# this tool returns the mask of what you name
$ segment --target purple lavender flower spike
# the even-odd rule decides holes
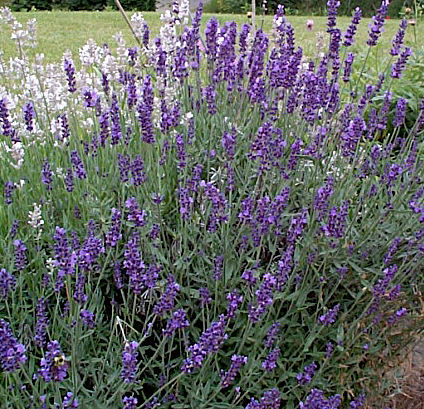
[[[26,128],[28,132],[32,132],[34,129],[34,123],[35,113],[34,106],[32,102],[28,102],[28,103],[24,105],[23,109]]]
[[[201,304],[201,308],[205,308],[204,307],[212,302],[212,298],[210,297],[210,293],[208,289],[208,288],[201,287],[200,289],[199,287],[200,300]]]
[[[34,342],[37,347],[41,348],[45,345],[46,339],[46,333],[49,322],[46,309],[48,304],[44,298],[39,298],[37,303],[36,314],[37,319],[35,331]]]
[[[49,163],[47,159],[45,159],[43,163],[42,173],[42,177],[41,180],[44,185],[46,185],[47,190],[50,191],[52,190],[53,174]]]
[[[74,168],[74,173],[77,178],[82,180],[87,178],[87,174],[83,163],[81,159],[81,158],[76,150],[72,150],[74,151],[71,151],[71,162]]]
[[[299,402],[299,409],[339,409],[341,402],[341,395],[336,395],[332,396],[327,399],[324,396],[323,391],[316,389],[312,389],[304,402]]]
[[[263,281],[259,289],[255,292],[256,300],[255,304],[251,303],[248,306],[248,314],[249,320],[253,323],[257,323],[261,320],[267,309],[269,305],[273,304],[273,291],[276,284],[276,279],[271,274],[267,273],[263,276]]]
[[[340,1],[338,0],[329,0],[327,1],[327,5],[328,23],[327,21],[328,32],[331,32],[336,26],[336,21],[338,8],[340,7]]]
[[[281,323],[277,322],[273,323],[275,324],[272,324],[267,333],[267,337],[264,343],[264,347],[271,348],[274,344],[277,338],[281,328]]]
[[[12,373],[19,368],[21,364],[25,363],[27,359],[26,355],[26,349],[24,345],[19,343],[15,337],[14,337],[11,329],[9,323],[2,319],[0,319],[0,366],[3,371]]]
[[[235,314],[239,306],[242,302],[243,298],[239,293],[237,289],[232,292],[228,294],[226,298],[229,302],[227,309],[227,313],[226,315],[228,319],[231,319],[235,317]]]
[[[141,294],[143,287],[143,277],[145,266],[138,248],[139,247],[140,239],[139,235],[136,231],[130,238],[125,247],[124,258],[124,267],[126,268],[130,281],[130,287],[135,294]]]
[[[123,404],[124,404],[123,409],[137,409],[138,400],[134,397],[125,396],[122,400]]]
[[[109,231],[107,232],[105,240],[106,245],[110,247],[115,247],[120,240],[122,239],[121,226],[121,213],[118,209],[112,208],[111,213],[112,211],[112,224]]]
[[[13,200],[12,199],[12,195],[16,188],[15,184],[11,181],[6,181],[4,184],[4,193],[5,203],[8,205],[12,204]]]
[[[369,38],[366,43],[371,47],[376,46],[379,38],[383,30],[383,27],[385,23],[385,19],[388,11],[389,0],[382,0],[381,6],[377,11],[376,15],[372,17],[372,21],[369,25]]]
[[[132,176],[131,181],[134,186],[140,186],[145,182],[147,178],[146,174],[144,170],[144,163],[142,159],[141,155],[136,155],[134,159],[131,164],[131,170]]]
[[[299,384],[301,385],[305,385],[311,382],[317,368],[317,366],[314,361],[311,364],[304,367],[304,372],[297,374],[296,378]]]
[[[262,362],[262,367],[265,371],[270,372],[272,372],[277,366],[277,361],[279,357],[280,353],[280,348],[276,348],[270,352],[264,362]]]
[[[146,75],[144,79],[143,84],[141,91],[141,96],[140,101],[137,107],[137,110],[142,131],[142,138],[144,142],[151,144],[155,142],[152,120],[153,106],[154,99],[152,82],[150,76]]]
[[[392,47],[390,53],[393,56],[399,55],[404,41],[405,31],[407,27],[407,23],[408,24],[406,19],[402,19],[399,29],[396,34],[392,42]]]
[[[85,278],[85,274],[79,271],[75,286],[75,290],[73,296],[74,300],[81,305],[82,305],[87,301],[88,297],[84,292],[86,279]]]
[[[181,369],[183,373],[192,373],[197,368],[201,368],[203,361],[209,354],[216,353],[221,347],[224,341],[228,337],[225,333],[226,322],[227,322],[225,315],[219,315],[219,320],[213,322],[210,326],[200,337],[198,343],[192,345],[186,350],[191,355],[185,360]]]
[[[400,79],[402,76],[403,71],[405,70],[407,61],[408,59],[412,54],[412,49],[409,47],[405,47],[405,48],[400,55],[397,62],[396,63],[392,65],[391,76],[392,78],[396,79]]]
[[[134,222],[134,224],[138,227],[143,227],[146,223],[146,213],[145,211],[140,209],[136,199],[135,197],[132,197],[126,200],[125,204],[126,206],[129,211],[128,218],[128,220]]]
[[[96,327],[95,316],[91,311],[83,309],[82,311],[81,309],[80,316],[81,320],[84,326],[89,327],[87,328],[92,329]]]
[[[13,244],[15,248],[15,269],[18,271],[22,271],[25,267],[27,263],[26,253],[25,253],[27,249],[24,243],[20,240],[14,240]]]
[[[224,389],[229,387],[232,383],[236,377],[240,370],[243,365],[247,364],[247,358],[246,356],[238,355],[233,355],[231,359],[231,365],[228,371],[224,372],[222,371],[220,375],[221,379],[221,388]]]
[[[350,405],[349,405],[351,409],[362,409],[365,403],[365,398],[366,398],[365,394],[362,394],[357,397],[357,398],[350,402]]]
[[[122,353],[122,366],[121,377],[125,383],[129,384],[130,383],[134,383],[136,378],[137,364],[137,358],[138,354],[137,349],[139,345],[137,341],[133,341],[126,344],[124,349]]]
[[[72,392],[67,392],[63,400],[63,409],[75,409],[79,407],[78,399],[75,398]]]
[[[173,317],[169,319],[168,318],[167,324],[165,329],[163,329],[163,334],[169,337],[178,329],[181,329],[189,326],[190,324],[186,317],[185,311],[183,309],[179,309],[173,313]]]
[[[333,324],[335,321],[337,317],[338,313],[340,309],[340,304],[337,304],[334,308],[329,310],[326,314],[320,316],[318,320],[319,323],[325,326],[329,326]]]
[[[327,224],[322,227],[324,234],[328,237],[341,238],[344,236],[344,232],[346,225],[346,219],[348,212],[349,203],[346,200],[338,210],[337,207],[332,207],[329,214]]]
[[[52,381],[57,382],[63,381],[67,375],[68,364],[64,355],[62,351],[58,341],[55,340],[48,343],[47,347],[47,351],[44,358],[42,358],[40,363],[40,367],[38,371],[38,375],[42,377],[45,382],[48,383]]]
[[[361,19],[362,13],[361,9],[357,6],[354,11],[354,15],[350,24],[345,34],[344,35],[344,40],[343,45],[346,47],[353,45],[354,41],[355,33],[356,35],[357,28]]]
[[[406,110],[408,105],[408,101],[404,98],[399,98],[399,99],[396,106],[396,110],[395,117],[393,122],[393,126],[396,127],[402,126],[404,122],[406,114]]]
[[[65,58],[64,60],[63,67],[66,74],[68,85],[68,90],[71,94],[72,93],[76,92],[75,68],[71,60],[69,60]]]
[[[353,64],[355,56],[353,53],[348,53],[347,58],[346,56],[345,63],[343,77],[343,81],[345,82],[349,82]]]
[[[12,142],[20,142],[20,138],[17,135],[16,131],[12,126],[11,121],[10,123],[9,112],[7,106],[7,100],[8,99],[4,98],[0,100],[0,125],[1,123],[3,128],[2,133],[3,135],[10,137]]]
[[[1,299],[5,300],[10,292],[14,291],[16,286],[16,278],[11,274],[6,271],[3,267],[0,271],[0,299]]]
[[[112,94],[112,100],[109,112],[111,124],[111,144],[114,145],[118,144],[119,140],[123,139],[122,138],[122,132],[120,120],[119,111],[118,100],[116,94]]]
[[[171,274],[168,278],[168,284],[166,289],[162,295],[159,301],[155,305],[153,310],[156,315],[162,316],[165,312],[170,311],[174,308],[176,294],[180,291],[180,286],[176,283],[173,275]]]

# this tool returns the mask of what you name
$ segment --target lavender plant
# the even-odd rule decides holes
[[[401,31],[392,42],[397,58],[372,84],[360,85],[365,69],[351,47],[362,12],[358,9],[346,34],[337,28],[338,1],[328,1],[328,50],[318,61],[304,57],[282,7],[278,8],[271,33],[210,19],[203,34],[199,30],[203,6],[190,16],[187,0],[163,14],[159,37],[153,39],[140,12],[131,17],[139,46],[127,45],[119,33],[115,36],[116,48],[90,41],[79,51],[79,62],[68,51],[57,64],[44,65],[42,54],[31,60],[25,51],[34,44],[34,21],[25,29],[7,8],[1,9],[1,24],[10,27],[19,54],[8,62],[0,60],[1,185],[5,188],[0,213],[0,314],[0,395],[7,408],[189,408],[363,408],[366,392],[375,384],[374,365],[392,358],[420,331],[419,295],[423,287],[424,218],[423,155],[424,99],[414,124],[405,130],[406,99],[394,101],[391,88],[395,81],[401,82],[405,63],[412,50],[404,46]],[[384,0],[371,25],[365,60],[372,57],[383,26],[388,3]],[[390,115],[390,103],[398,106],[394,122]],[[376,110],[375,101],[384,101]]]

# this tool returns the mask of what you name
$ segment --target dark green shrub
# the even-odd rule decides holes
[[[13,0],[10,5],[12,10],[17,11],[22,11],[26,10],[28,11],[34,8],[38,10],[51,10],[52,8],[53,3],[52,1],[44,0]]]
[[[125,10],[129,10],[150,11],[155,11],[155,5],[156,1],[154,0],[121,0],[120,2],[122,6]],[[114,0],[108,0],[107,3],[108,5],[113,7],[116,8],[115,5]]]

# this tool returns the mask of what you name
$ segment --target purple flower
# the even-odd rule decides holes
[[[396,112],[393,124],[394,127],[398,127],[403,125],[405,119],[406,111],[408,105],[408,101],[404,98],[399,98],[399,99],[396,106]]]
[[[7,205],[12,204],[12,195],[14,191],[16,188],[15,184],[11,181],[6,181],[4,184],[4,194],[5,202]]]
[[[399,29],[396,34],[392,42],[392,48],[390,52],[391,55],[394,56],[399,55],[404,41],[405,31],[407,27],[407,23],[408,24],[406,19],[402,19]]]
[[[365,402],[365,398],[366,398],[365,394],[362,394],[357,397],[357,398],[350,402],[350,405],[349,405],[351,409],[359,409],[363,407]]]
[[[141,155],[136,155],[130,166],[131,166],[131,171],[132,175],[131,182],[132,182],[134,186],[139,186],[143,184],[146,180],[147,179],[146,175],[144,171],[144,163],[142,159]]]
[[[71,60],[69,60],[65,58],[64,60],[63,67],[65,71],[67,79],[69,92],[72,93],[76,92],[75,68]]]
[[[46,309],[48,304],[44,298],[39,298],[37,303],[36,314],[37,319],[35,331],[34,342],[37,347],[41,348],[45,345],[46,339],[46,333],[49,322]]]
[[[146,223],[145,219],[146,215],[146,211],[140,209],[135,197],[132,197],[126,200],[125,204],[126,206],[129,210],[128,220],[134,222],[137,227],[143,227]]]
[[[89,87],[85,87],[82,89],[83,101],[83,106],[87,108],[97,108],[100,103],[100,96],[95,92],[97,91],[87,88]]]
[[[38,373],[43,379],[44,381],[48,383],[52,381],[57,382],[64,380],[67,375],[68,365],[65,358],[58,341],[55,340],[48,343],[47,347],[47,351],[43,359],[41,359],[40,366]]]
[[[178,329],[181,329],[189,326],[190,324],[186,317],[185,311],[182,309],[178,309],[180,310],[175,311],[172,318],[168,319],[167,324],[165,329],[163,329],[163,334],[169,337]]]
[[[9,114],[7,107],[7,100],[7,98],[0,99],[0,124],[4,125],[3,126],[3,129],[2,134],[10,137],[12,142],[20,142],[20,138],[17,135],[15,130],[12,126],[10,121]]]
[[[353,53],[348,53],[348,54],[345,60],[344,72],[343,77],[343,81],[345,82],[349,82],[353,64],[355,56]]]
[[[65,177],[64,182],[65,180],[65,185],[67,192],[71,193],[72,191],[73,193],[74,188],[73,173],[71,168],[68,168]]]
[[[226,372],[221,371],[220,378],[221,376],[221,388],[224,389],[229,387],[236,377],[242,366],[246,364],[247,362],[247,358],[246,356],[238,355],[233,355],[231,359],[231,365],[228,371]]]
[[[369,25],[369,38],[366,43],[371,47],[376,46],[379,37],[382,32],[383,27],[385,23],[385,18],[388,12],[389,0],[382,0],[381,6],[377,11],[376,15],[372,17],[372,21]]]
[[[223,314],[219,316],[219,321],[214,321],[206,331],[202,333],[198,342],[199,343],[194,344],[187,348],[187,352],[191,355],[185,360],[181,369],[184,373],[192,373],[196,368],[200,368],[204,359],[210,354],[215,353],[220,349],[224,341],[228,337],[225,333],[225,329],[227,321],[225,315]]]
[[[364,119],[358,114],[355,118],[350,121],[347,127],[341,135],[343,156],[347,157],[350,156],[354,156],[356,152],[357,146],[360,140],[363,133],[367,128]]]
[[[318,320],[319,323],[325,326],[329,326],[333,324],[335,321],[337,317],[338,313],[340,309],[340,304],[337,304],[334,308],[329,310],[326,314],[320,316]]]
[[[116,261],[114,265],[114,274],[113,274],[115,286],[119,290],[123,288],[122,276],[121,267],[121,263],[118,261]]]
[[[336,20],[338,8],[340,7],[340,1],[336,0],[328,0],[327,2],[327,6],[328,22],[327,21],[328,30],[326,31],[331,32],[336,26]]]
[[[248,304],[248,315],[249,319],[252,323],[256,323],[260,321],[265,313],[269,305],[273,304],[273,290],[276,283],[276,279],[271,274],[267,273],[263,277],[263,281],[259,289],[255,291],[256,298],[256,302]]]
[[[53,174],[50,165],[47,159],[43,160],[42,176],[41,180],[44,185],[46,185],[47,190],[50,191],[52,190],[52,184],[53,178],[52,180]]]
[[[166,311],[170,311],[174,308],[175,298],[177,294],[180,290],[180,286],[176,283],[173,275],[171,274],[168,278],[168,284],[166,289],[163,293],[159,301],[155,305],[153,310],[156,315],[162,316]]]
[[[216,282],[217,281],[222,277],[223,271],[223,264],[224,258],[221,254],[220,256],[216,257],[214,264],[214,271],[213,278]]]
[[[357,6],[354,11],[354,15],[350,24],[345,34],[344,35],[344,40],[343,45],[346,47],[353,45],[354,41],[354,37],[356,33],[357,29],[358,26],[361,19],[362,13],[361,9]]]
[[[77,151],[73,150],[72,152],[71,150],[71,162],[74,168],[75,174],[79,179],[86,179],[87,175],[82,161]]]
[[[137,349],[139,345],[137,341],[133,341],[126,344],[124,349],[122,353],[122,366],[121,377],[126,384],[135,382],[137,367],[137,358],[138,354]]]
[[[9,323],[2,319],[0,319],[0,366],[3,371],[12,373],[20,367],[20,365],[26,362],[27,358],[25,354],[26,350],[25,345],[18,343],[17,339],[14,337],[11,329]]]
[[[199,292],[200,296],[201,307],[204,308],[204,306],[211,303],[212,299],[210,296],[210,292],[209,292],[208,288],[207,288],[201,287],[203,288],[199,288]]]
[[[105,241],[106,245],[110,247],[115,247],[120,240],[122,239],[121,228],[121,213],[118,209],[112,208],[111,213],[112,211],[112,224],[109,230],[106,234]]]
[[[55,285],[55,292],[59,292],[63,285],[63,279],[66,274],[73,274],[77,259],[76,253],[71,251],[66,235],[66,230],[60,227],[56,227],[56,231],[54,237],[53,236],[55,242],[54,246],[55,256],[55,266],[58,267],[57,279]]]
[[[213,85],[208,85],[203,91],[203,95],[206,101],[208,109],[208,113],[212,115],[216,114],[217,110],[216,103],[216,94],[215,89]]]
[[[214,61],[216,59],[217,53],[217,36],[219,24],[217,19],[213,17],[207,23],[205,31],[206,43],[206,52],[210,61]]]
[[[305,385],[311,382],[317,368],[317,366],[314,361],[312,363],[304,367],[304,372],[297,374],[296,378],[299,384],[301,385]]]
[[[84,291],[86,278],[85,280],[85,274],[79,271],[75,286],[75,290],[73,296],[74,300],[81,305],[85,303],[86,302],[88,298]]]
[[[339,409],[341,402],[341,398],[339,394],[329,397],[327,400],[324,396],[323,391],[316,389],[312,389],[304,402],[299,402],[299,409]]]
[[[260,402],[252,398],[250,403],[246,407],[245,409],[279,409],[281,402],[281,394],[277,388],[273,388],[273,389],[266,391],[260,401]]]
[[[94,229],[90,229],[90,222],[94,222],[91,220],[89,220],[89,227],[86,238],[78,253],[78,263],[82,271],[90,271],[97,267],[98,267],[97,263],[98,257],[106,251],[103,245],[103,241],[95,236],[95,232]]]
[[[346,200],[339,209],[336,207],[332,207],[330,210],[327,223],[322,228],[326,237],[342,238],[344,236],[346,225],[346,219],[348,212],[349,203]]]
[[[274,322],[276,323],[272,324],[267,333],[267,337],[264,343],[264,347],[271,348],[274,344],[279,333],[281,328],[281,323],[279,322]]]
[[[1,299],[5,300],[8,295],[9,292],[14,290],[16,286],[16,278],[11,274],[6,271],[3,267],[0,271],[0,299]]]
[[[204,196],[212,203],[212,207],[209,213],[209,217],[207,225],[209,232],[215,232],[217,229],[219,223],[222,223],[228,221],[227,201],[222,193],[210,182],[206,183],[203,179],[200,183],[200,185],[203,189]]]
[[[75,409],[79,407],[78,399],[75,398],[72,392],[67,392],[63,400],[63,409]]]
[[[140,101],[137,107],[137,111],[139,116],[139,121],[141,126],[142,136],[142,140],[147,143],[152,144],[155,142],[152,120],[153,107],[154,97],[153,92],[153,88],[150,75],[146,75],[144,79],[143,84],[141,91],[141,96]]]
[[[227,309],[227,313],[226,315],[228,319],[231,319],[235,317],[235,314],[239,306],[242,302],[243,298],[239,293],[237,289],[235,289],[235,290],[227,295],[226,299],[229,301]]]
[[[387,266],[390,264],[395,253],[397,252],[400,241],[400,237],[396,237],[390,245],[387,251],[384,256],[383,261],[385,266]]]
[[[116,145],[122,137],[121,123],[120,122],[119,111],[118,100],[116,95],[115,92],[112,96],[112,100],[109,112],[110,117],[111,121],[111,143],[112,145]]]
[[[23,109],[24,117],[26,128],[28,132],[32,132],[34,129],[34,121],[35,113],[34,106],[32,102],[28,102],[28,103],[24,105]]]
[[[277,366],[277,361],[279,357],[280,351],[279,347],[274,349],[268,355],[266,359],[262,364],[263,369],[268,372],[272,372]]]
[[[83,309],[80,313],[80,317],[82,321],[83,325],[87,326],[90,329],[92,329],[96,327],[95,317],[94,313],[91,312],[87,310]]]
[[[118,165],[120,176],[120,181],[123,182],[127,182],[129,179],[129,173],[131,169],[131,159],[129,155],[123,155],[119,152],[117,156],[118,160]]]
[[[15,248],[15,264],[14,266],[16,270],[20,271],[24,269],[26,265],[27,261],[25,253],[27,249],[24,243],[20,240],[14,240],[13,244]]]
[[[405,47],[404,51],[401,53],[396,63],[392,65],[391,77],[396,79],[400,79],[402,76],[403,71],[405,70],[407,61],[408,59],[412,54],[412,49],[409,47]]]
[[[330,342],[329,341],[326,345],[326,347],[325,358],[328,359],[332,356],[334,349],[334,345]]]
[[[318,189],[314,201],[314,211],[317,212],[317,218],[320,222],[327,216],[328,212],[328,206],[329,198],[333,195],[334,179],[331,177],[329,177],[326,184]]]
[[[142,288],[143,290],[143,285],[145,265],[142,259],[139,249],[140,239],[139,235],[136,231],[130,238],[125,247],[124,258],[124,267],[126,268],[130,283],[130,287],[133,292],[138,295],[141,294]]]
[[[136,409],[138,402],[137,398],[133,397],[131,397],[125,396],[127,397],[123,397],[122,401],[124,405],[123,409]]]

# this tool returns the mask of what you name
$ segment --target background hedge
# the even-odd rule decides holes
[[[74,11],[81,10],[101,10],[108,6],[115,7],[113,0],[33,0],[18,0],[6,1],[0,0],[0,5],[10,3],[11,7],[14,11],[18,11],[31,10],[33,7],[38,10],[50,10],[53,8],[65,9]],[[155,0],[121,0],[122,6],[127,10],[132,10],[155,11]]]

